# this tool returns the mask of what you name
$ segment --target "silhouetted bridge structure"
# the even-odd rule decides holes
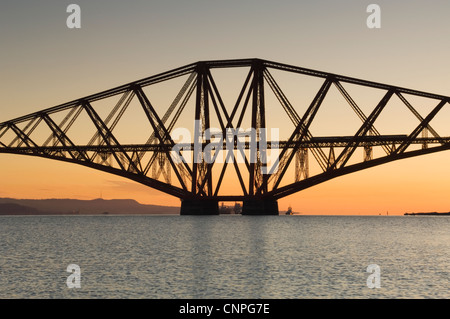
[[[278,199],[334,178],[340,176],[397,160],[450,149],[450,137],[441,137],[430,123],[450,100],[445,96],[258,59],[236,60],[208,61],[195,63],[1,123],[0,128],[0,152],[36,156],[78,164],[127,178],[181,199],[181,214],[218,214],[218,202],[223,201],[243,201],[243,214],[278,214]],[[337,90],[356,115],[357,129],[352,135],[339,136],[313,136],[311,127],[331,87]],[[321,84],[312,99],[303,108],[293,105],[273,75],[273,71],[320,79]],[[395,96],[417,120],[412,130],[392,135],[381,134],[374,124],[386,106]],[[213,75],[216,69],[226,69],[240,68],[245,70],[245,76],[232,104],[226,105]],[[148,127],[128,126],[125,131],[135,131],[146,140],[140,143],[123,143],[116,133],[123,117],[133,104],[138,107]],[[182,86],[170,103],[160,110],[151,102],[153,96],[144,89],[181,78]],[[383,92],[375,107],[365,114],[345,87],[346,85],[368,88]],[[294,129],[281,141],[263,140],[267,119],[281,113]],[[233,149],[226,152],[225,163],[217,162],[218,151],[207,147],[214,139],[207,133],[214,120],[222,135],[215,147],[228,145],[229,132],[237,134],[230,139]],[[181,119],[199,123],[195,128],[194,139],[189,142],[176,143],[173,133]],[[419,97],[434,103],[423,117],[410,102],[410,97]],[[231,194],[222,194],[221,189],[228,169],[232,169],[237,178]],[[240,145],[237,131],[239,127],[252,128],[256,134],[244,136]],[[277,149],[276,166],[267,162],[267,152]],[[316,174],[309,172],[311,155],[318,170]],[[268,91],[277,103],[266,108]],[[177,144],[181,149],[176,160],[172,151]],[[88,134],[89,138],[80,144],[78,136]],[[356,149],[362,150],[362,157],[354,157]],[[382,150],[378,157],[374,157],[374,148]],[[242,164],[235,160],[238,153],[242,156]],[[108,106],[103,105],[95,106],[100,102],[109,102]],[[214,160],[208,162],[208,151]]]

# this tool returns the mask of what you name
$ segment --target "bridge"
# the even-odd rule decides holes
[[[448,150],[450,146],[450,136],[440,136],[430,123],[450,100],[450,97],[259,59],[201,61],[14,119],[0,123],[0,152],[42,157],[81,165],[127,178],[181,199],[181,215],[206,215],[219,213],[218,202],[238,201],[243,203],[242,215],[278,215],[277,200],[334,178],[397,160]],[[355,115],[353,124],[357,128],[351,135],[314,136],[311,129],[318,113],[332,87],[338,93]],[[394,98],[417,120],[412,130],[383,135],[376,127],[376,121]],[[289,84],[295,86],[295,77],[312,78],[321,83],[306,105],[291,102],[277,80],[275,74],[290,74]],[[244,76],[229,83],[239,83],[239,89],[231,103],[225,103],[222,92],[227,89],[217,83],[215,71],[239,69]],[[382,93],[374,107],[365,112],[351,95],[347,86],[360,87]],[[289,125],[293,128],[279,140],[268,139],[268,122],[275,117],[284,117],[283,127]],[[152,88],[159,92],[162,83],[178,85],[176,92],[168,104],[154,102]],[[143,121],[149,125],[122,125],[122,133],[134,132],[138,140],[129,142],[119,137],[121,124],[128,115],[128,123]],[[193,139],[181,141],[177,129],[185,127],[187,119],[193,123]],[[417,97],[432,104],[423,116],[410,101]],[[235,178],[231,193],[223,193],[223,182],[231,173]],[[269,163],[268,154],[276,150],[276,159]],[[217,125],[216,133],[211,133],[213,125]]]

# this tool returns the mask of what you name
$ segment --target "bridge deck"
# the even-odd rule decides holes
[[[29,146],[11,147],[0,145],[0,152],[6,153],[11,152],[19,152],[39,151],[50,152],[73,151],[117,152],[121,151],[132,152],[144,152],[148,151],[152,152],[165,152],[171,150],[171,145],[167,144],[125,144],[123,145],[88,145],[66,146],[27,147]],[[275,142],[267,141],[267,149],[273,149],[294,148],[298,145],[303,148],[318,148],[345,147],[355,138],[352,136],[330,136],[328,137],[313,137],[312,139],[298,143],[285,141]],[[408,140],[406,135],[383,135],[379,136],[370,136],[360,137],[358,140],[359,147],[373,147],[386,145],[400,144]],[[412,140],[411,144],[442,144],[450,144],[450,137],[443,137],[437,138],[433,137],[431,138],[417,138]],[[181,143],[177,145],[187,151],[195,149],[193,143]],[[250,142],[242,142],[245,149],[250,149]],[[222,149],[226,151],[227,144],[223,143]],[[237,143],[234,148],[237,149]],[[205,147],[207,144],[203,144]]]

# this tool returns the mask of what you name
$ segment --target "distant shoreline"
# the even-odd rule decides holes
[[[450,216],[450,212],[445,212],[441,213],[435,212],[425,212],[421,213],[406,213],[403,215],[408,216],[413,216],[417,215],[422,216]]]
[[[160,215],[180,215],[180,206],[169,206],[141,204],[135,200],[129,199],[112,199],[108,200],[100,198],[91,200],[65,199],[26,199],[0,198],[0,216],[90,216],[127,215],[131,216]],[[403,216],[446,216],[450,216],[450,212],[421,212],[404,213]],[[360,215],[339,215],[293,214],[299,216],[362,216]],[[278,215],[284,215],[284,211],[280,211]],[[370,214],[364,216],[378,216]],[[394,216],[401,216],[403,215],[399,214]]]
[[[179,214],[179,207],[152,205],[141,204],[134,200],[128,199],[118,199],[108,200],[100,199],[88,200],[66,199],[44,199],[40,200],[0,198],[0,216],[16,216],[20,215],[41,216],[45,215],[49,216],[64,215],[74,216],[81,215],[174,215]]]

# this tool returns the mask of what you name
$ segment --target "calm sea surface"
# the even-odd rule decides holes
[[[0,298],[246,298],[450,298],[450,217],[386,216],[223,216],[187,216],[0,216]],[[66,271],[68,264],[78,264],[81,269],[81,289],[68,289],[66,281],[70,274]],[[373,263],[380,267],[381,288],[369,289],[367,285],[367,267]]]

